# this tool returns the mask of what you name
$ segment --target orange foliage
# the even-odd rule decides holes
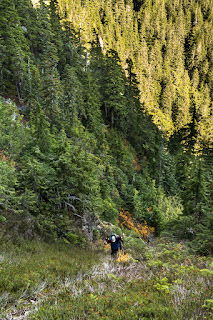
[[[154,233],[154,227],[152,227],[148,226],[146,221],[144,221],[143,224],[141,224],[137,223],[137,225],[136,230],[140,237],[141,237],[146,240],[148,240],[149,236],[149,235]]]
[[[134,221],[129,212],[123,209],[120,211],[119,220],[121,228],[123,226],[131,230],[135,230],[139,237],[144,238],[142,239],[148,240],[149,235],[153,234],[154,232],[154,227],[152,227],[148,226],[146,221],[145,221],[142,223],[138,223]]]
[[[125,254],[124,252],[120,250],[118,253],[117,261],[121,263],[122,262],[128,262],[129,261],[129,257],[128,253]]]
[[[120,221],[120,225],[121,227],[124,226],[129,229],[132,230],[136,229],[135,228],[135,225],[133,220],[129,212],[124,210],[123,208],[120,212],[119,219]]]
[[[134,171],[139,172],[141,169],[142,168],[139,162],[139,158],[138,157],[135,157],[134,161],[133,159],[133,165]]]
[[[1,151],[0,152],[0,161],[10,162],[8,163],[12,166],[15,166],[15,162],[13,160],[12,162],[10,156],[4,154],[4,150],[3,150]]]

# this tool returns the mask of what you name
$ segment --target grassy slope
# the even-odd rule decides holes
[[[74,248],[73,246],[64,244],[58,245],[29,242],[23,242],[19,244],[2,247],[1,258],[1,276],[0,280],[1,298],[1,319],[43,319],[47,320],[54,319],[168,319],[213,319],[211,311],[212,300],[213,264],[213,258],[190,256],[182,244],[172,243],[162,239],[150,245],[134,243],[135,252],[131,251],[132,256],[137,256],[137,260],[122,255],[120,262],[111,259],[109,251],[105,251],[102,245],[100,250]],[[126,242],[126,251],[130,250]]]

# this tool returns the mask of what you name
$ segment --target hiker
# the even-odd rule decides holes
[[[106,239],[106,242],[111,244],[111,255],[117,255],[117,254],[119,247],[121,251],[122,250],[121,247],[122,249],[121,244],[122,238],[114,233],[112,233],[110,237],[110,239]]]

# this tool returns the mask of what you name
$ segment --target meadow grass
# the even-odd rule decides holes
[[[1,271],[7,276],[4,285],[1,279],[1,288],[3,294],[7,293],[8,302],[19,301],[19,309],[23,308],[23,303],[36,297],[37,302],[29,308],[30,313],[22,319],[36,320],[105,319],[127,320],[138,319],[184,319],[189,320],[213,319],[212,307],[213,261],[212,257],[203,257],[191,255],[181,243],[169,242],[164,239],[160,239],[151,245],[144,244],[137,250],[133,252],[126,246],[128,253],[119,259],[111,259],[109,251],[87,250],[64,245],[34,244],[36,243],[26,244],[25,251],[22,243],[20,251],[11,247],[7,254],[3,254],[4,258],[1,263]],[[10,283],[8,275],[13,272],[12,283]],[[19,283],[20,278],[25,279]],[[23,296],[20,300],[21,293]]]
[[[87,250],[70,244],[60,243],[54,243],[54,244],[32,241],[19,240],[15,244],[9,242],[5,243],[1,243],[0,260],[0,307],[2,315],[2,319],[5,319],[5,311],[11,307],[20,308],[28,305],[30,301],[35,301],[39,299],[39,295],[46,295],[50,292],[57,291],[60,287],[62,282],[81,274],[92,268],[92,267],[98,260],[98,253],[88,248]]]

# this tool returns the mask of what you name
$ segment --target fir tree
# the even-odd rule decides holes
[[[0,24],[0,30],[1,62],[2,66],[0,79],[1,83],[1,94],[7,94],[17,95],[19,100],[24,98],[24,94],[23,89],[26,78],[27,60],[29,53],[29,48],[25,39],[23,30],[20,24],[19,16],[18,15],[13,1],[3,0],[0,5],[1,12],[2,18]]]
[[[105,63],[104,74],[102,88],[103,95],[104,101],[104,113],[106,121],[109,124],[113,127],[115,125],[122,128],[123,124],[122,121],[124,120],[127,114],[126,106],[125,89],[125,80],[124,73],[121,68],[119,59],[117,53],[112,50],[107,53]]]
[[[204,166],[202,159],[195,159],[191,164],[189,171],[189,177],[186,181],[185,186],[185,190],[183,194],[184,206],[184,213],[187,215],[191,215],[194,219],[195,223],[200,222],[204,216],[208,213],[209,209],[208,195],[208,191],[206,181]]]

